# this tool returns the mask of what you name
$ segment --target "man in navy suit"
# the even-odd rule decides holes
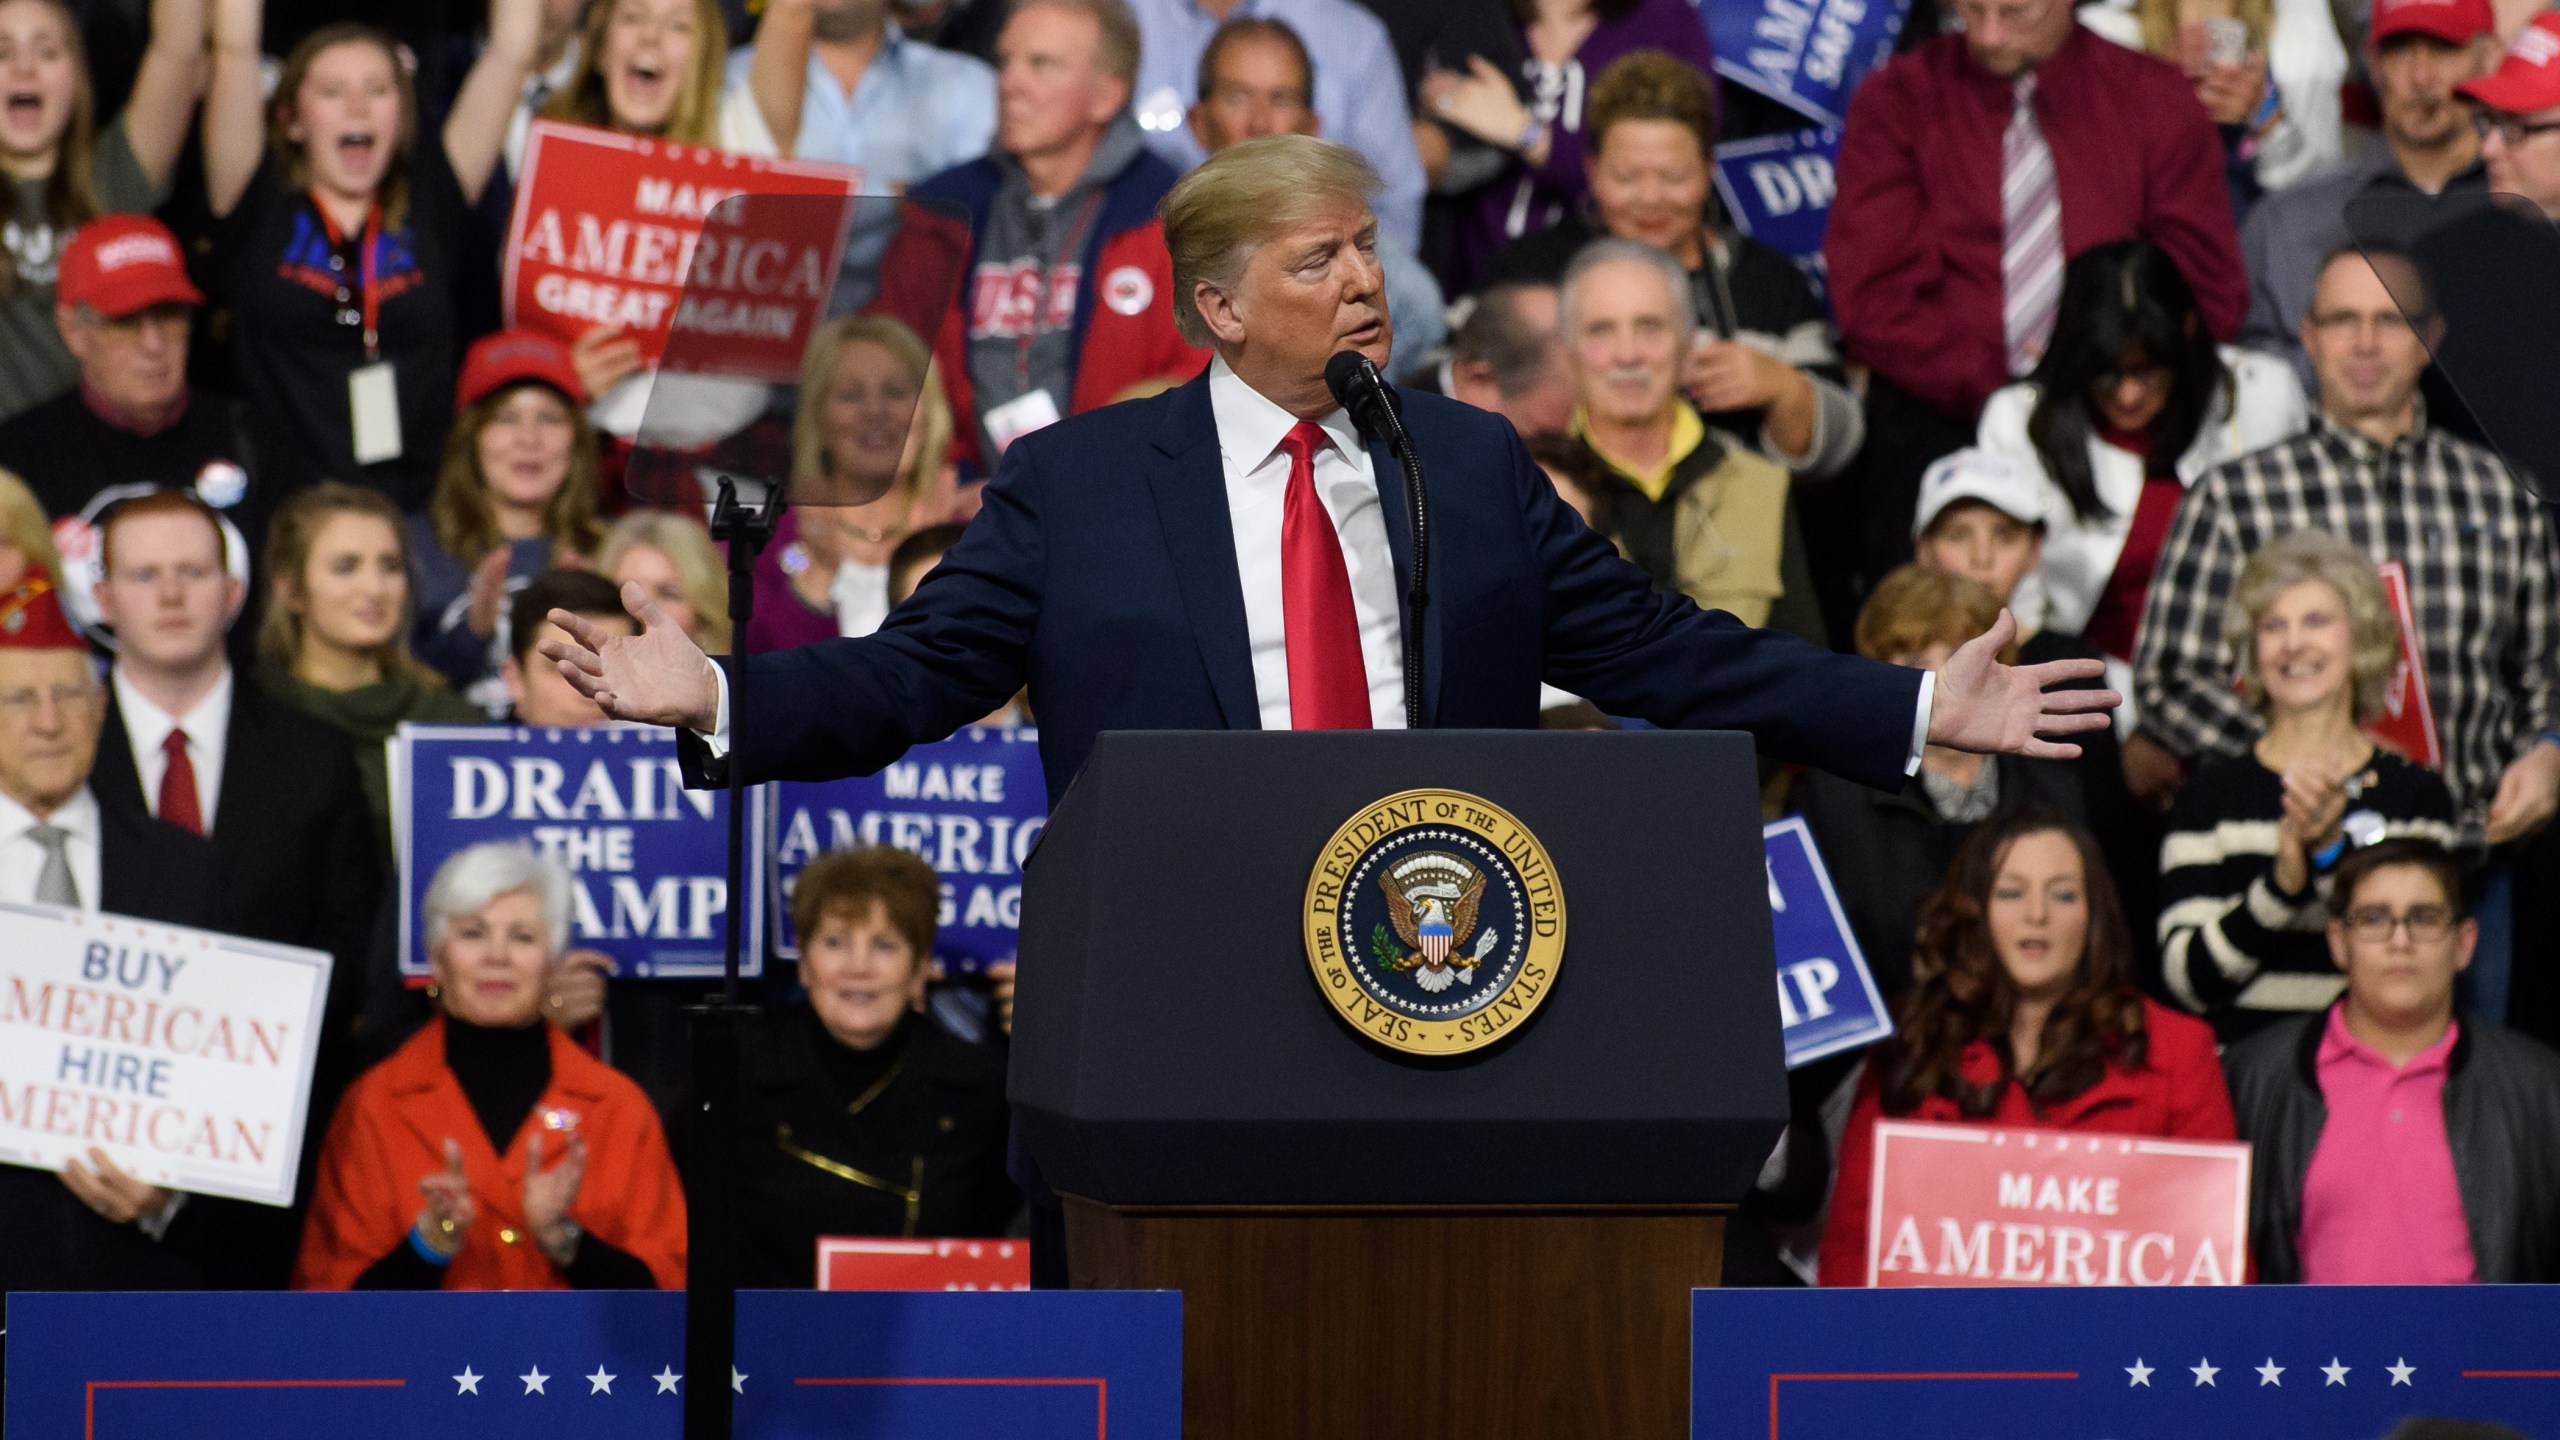
[[[1184,179],[1163,205],[1179,318],[1187,337],[1217,352],[1208,372],[1163,396],[1099,409],[1021,438],[1010,447],[966,536],[877,634],[753,658],[750,723],[730,734],[726,675],[633,586],[623,596],[643,633],[629,638],[555,611],[567,639],[542,646],[566,678],[617,718],[680,726],[696,784],[739,764],[749,783],[867,773],[990,712],[1027,683],[1054,803],[1104,729],[1398,727],[1407,708],[1400,652],[1412,532],[1392,455],[1362,441],[1323,380],[1327,359],[1347,348],[1383,364],[1391,343],[1368,198],[1377,180],[1353,151],[1309,137],[1275,136],[1230,147]],[[1750,730],[1764,751],[1890,790],[1916,767],[1923,743],[2064,759],[2078,752],[2065,736],[2105,726],[2114,693],[2045,686],[2097,676],[2095,661],[2008,668],[1995,658],[2015,631],[2008,618],[1932,673],[1845,657],[1662,594],[1560,501],[1507,422],[1458,402],[1411,392],[1402,416],[1433,483],[1421,722],[1430,727],[1534,727],[1542,678],[1617,713],[1668,727]]]

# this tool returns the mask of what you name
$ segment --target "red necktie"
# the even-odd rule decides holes
[[[1337,532],[1314,487],[1313,454],[1330,443],[1323,428],[1302,420],[1280,442],[1291,463],[1285,500],[1282,542],[1283,609],[1292,729],[1371,729],[1369,687],[1348,577]]]
[[[200,810],[195,773],[188,751],[187,738],[183,730],[173,729],[166,738],[163,748],[167,761],[160,787],[157,814],[162,821],[179,826],[200,836],[205,832]]]

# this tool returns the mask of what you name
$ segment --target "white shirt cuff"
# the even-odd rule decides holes
[[[1933,705],[1935,676],[1934,671],[1924,671],[1918,694],[1914,723],[1904,772],[1906,777],[1916,775],[1920,769],[1929,731]],[[725,687],[723,691],[723,728],[721,733],[725,740]]]
[[[707,732],[696,732],[705,743],[712,758],[717,759],[726,756],[730,746],[729,689],[725,669],[707,660],[714,672],[716,695],[714,726]],[[1924,681],[1923,700],[1923,731],[1925,734],[1926,700],[1927,692]],[[1917,759],[1912,764],[1916,771]]]

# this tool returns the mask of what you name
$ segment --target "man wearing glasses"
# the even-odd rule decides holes
[[[2542,210],[2545,216],[2560,221],[2560,12],[2546,10],[2517,35],[2496,72],[2461,86],[2459,92],[2481,106],[2477,118],[2492,192],[2521,196]]]
[[[2301,337],[2318,378],[2320,413],[2302,435],[2208,470],[2187,493],[2163,551],[2139,630],[2134,666],[2142,732],[2187,761],[2241,755],[2258,735],[2257,717],[2236,688],[2222,636],[2223,612],[2248,554],[2293,529],[2322,528],[2406,576],[2421,663],[2439,727],[2444,774],[2464,844],[2508,847],[2544,827],[2560,798],[2560,719],[2560,627],[2555,627],[2555,559],[2545,510],[2495,453],[2432,424],[2418,390],[2432,344],[2444,333],[2413,262],[2382,252],[2378,266],[2351,247],[2334,252],[2321,268]],[[2474,1000],[2486,1017],[2504,1019],[2511,944],[2510,851],[2494,851],[2485,890]]]
[[[2282,1023],[2234,1048],[2225,1059],[2241,1138],[2253,1143],[2251,1251],[2259,1281],[2362,1284],[2542,1282],[2560,1275],[2560,1055],[2474,1015],[2456,1018],[2455,979],[2471,963],[2479,928],[2466,909],[2459,862],[2431,840],[2393,839],[2351,853],[2335,871],[2327,943],[2348,987],[2333,1009]]]

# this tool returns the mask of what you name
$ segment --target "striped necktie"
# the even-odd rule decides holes
[[[2014,80],[2014,111],[2004,134],[2002,180],[2004,325],[2009,372],[2014,376],[2028,373],[2042,354],[2055,322],[2064,266],[2060,203],[2053,156],[2033,112],[2036,77],[2031,70]]]

